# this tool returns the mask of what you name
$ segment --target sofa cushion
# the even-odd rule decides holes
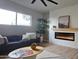
[[[20,35],[10,35],[12,36],[7,36],[8,41],[9,43],[12,42],[17,42],[21,40],[22,40],[22,36]]]

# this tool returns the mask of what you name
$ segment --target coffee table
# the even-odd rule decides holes
[[[45,49],[41,46],[39,46],[35,47],[39,49],[39,51],[32,50],[30,46],[29,47],[25,47],[17,49],[9,53],[8,55],[10,58],[21,59],[27,58],[28,59],[35,59],[37,54],[38,54],[44,50]]]

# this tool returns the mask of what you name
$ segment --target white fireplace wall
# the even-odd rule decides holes
[[[72,5],[74,6],[71,6],[60,9],[53,11],[51,10],[49,14],[49,22],[50,20],[49,26],[50,24],[49,33],[49,42],[56,44],[63,45],[65,46],[77,48],[78,43],[77,45],[78,39],[78,38],[76,37],[78,37],[76,32],[75,34],[75,41],[69,41],[65,40],[55,39],[54,36],[53,26],[56,26],[58,29],[58,17],[61,16],[70,15],[70,28],[78,28],[78,6],[76,5]]]

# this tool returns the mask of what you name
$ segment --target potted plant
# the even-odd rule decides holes
[[[37,28],[36,33],[39,34],[40,40],[42,43],[43,41],[43,35],[48,33],[48,27],[49,29],[48,21],[42,18],[39,18],[37,21],[37,26],[36,30]]]

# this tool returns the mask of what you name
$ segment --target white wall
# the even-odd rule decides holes
[[[49,18],[49,13],[44,13],[43,16],[44,19],[48,20]]]
[[[28,14],[32,16],[32,26],[31,27],[25,26],[21,27],[23,26],[10,26],[4,25],[0,25],[0,34],[7,35],[12,35],[19,34],[19,35],[24,33],[27,32],[31,32],[35,31],[36,28],[35,28],[37,21],[38,18],[42,17],[42,13],[40,13],[36,11],[30,9],[18,4],[12,2],[8,0],[0,0],[0,8],[9,10],[23,13]]]
[[[76,33],[75,36],[76,34],[75,41],[69,41],[56,39],[54,37],[54,32],[52,28],[53,26],[57,26],[58,28],[58,17],[61,16],[70,15],[70,27],[73,28],[78,28],[78,9],[77,5],[72,5],[74,6],[71,6],[60,9],[54,11],[50,11],[49,19],[50,23],[49,26],[50,24],[49,33],[49,39],[51,43],[53,43],[66,46],[73,47],[77,48],[78,43],[77,45],[78,40],[77,35]]]

